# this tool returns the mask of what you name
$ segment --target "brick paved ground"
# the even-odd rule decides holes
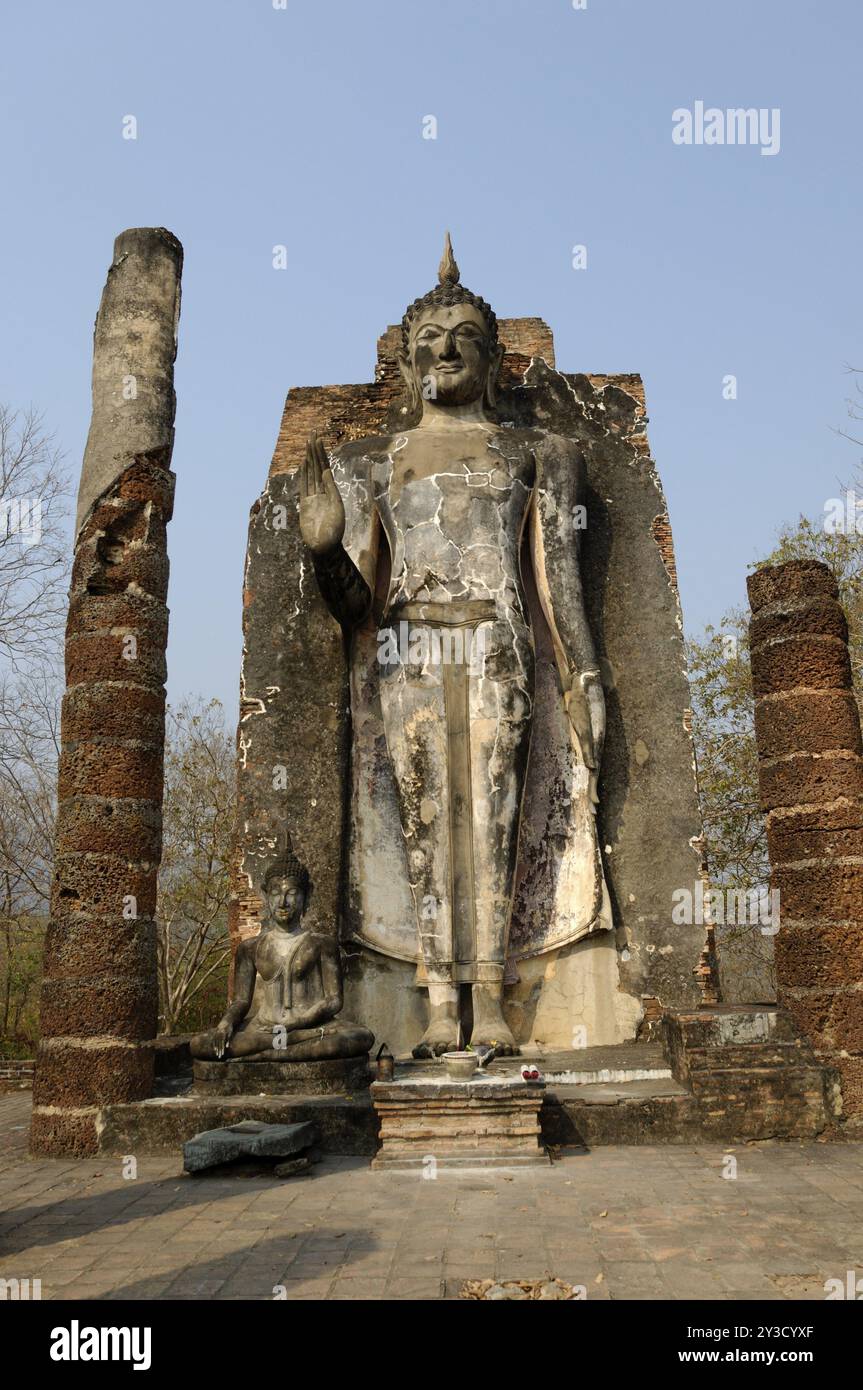
[[[535,1278],[548,1272],[587,1288],[587,1298],[824,1299],[824,1280],[863,1272],[863,1145],[763,1145],[737,1148],[737,1180],[723,1180],[723,1150],[712,1147],[601,1148],[565,1159],[548,1170],[442,1175],[432,1182],[412,1175],[371,1172],[363,1159],[327,1159],[309,1175],[281,1182],[269,1176],[187,1179],[178,1161],[140,1158],[136,1180],[123,1179],[120,1159],[32,1160],[26,1154],[29,1096],[14,1093],[0,1099],[0,1277],[41,1278],[43,1298],[272,1298],[274,1285],[284,1284],[290,1299],[435,1299],[457,1295],[462,1278]]]

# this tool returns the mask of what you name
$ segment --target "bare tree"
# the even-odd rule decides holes
[[[846,372],[854,378],[854,394],[846,399],[847,412],[849,419],[855,422],[863,422],[863,369],[847,365]],[[863,446],[863,439],[859,438],[857,433],[852,433],[847,430],[837,429],[836,432],[856,445]]]
[[[52,670],[32,668],[26,681],[5,679],[0,685],[0,1036],[15,1043],[36,1039],[36,992],[41,961],[41,948],[49,907],[56,797],[56,768],[59,740],[59,688]]]
[[[15,412],[0,404],[0,1035],[12,1049],[35,1036],[36,1000],[42,941],[49,905],[56,798],[56,771],[59,752],[59,705],[62,692],[61,645],[68,571],[68,487],[58,452],[35,411]]]
[[[0,403],[0,658],[13,669],[30,660],[42,661],[47,647],[55,647],[65,614],[69,556],[67,526],[68,481],[61,468],[61,457],[36,411],[15,412]]]
[[[44,915],[48,910],[54,830],[57,762],[59,757],[59,684],[55,673],[49,665],[29,670],[26,682],[6,676],[0,680],[0,860],[6,880],[14,883],[14,897],[24,911]]]
[[[235,811],[235,779],[234,742],[226,728],[222,706],[216,699],[207,703],[187,700],[167,714],[162,852],[157,912],[161,1027],[165,1033],[176,1031],[180,1017],[226,969],[230,954],[227,920],[231,835]]]

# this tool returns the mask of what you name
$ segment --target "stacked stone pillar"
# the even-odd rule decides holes
[[[158,996],[154,912],[161,845],[168,567],[165,530],[172,511],[174,476],[170,470],[175,406],[173,380],[182,262],[180,242],[163,229],[133,229],[118,236],[95,327],[92,419],[82,471],[65,651],[67,685],[63,705],[51,918],[46,939],[31,1144],[37,1154],[78,1155],[96,1152],[99,1109],[105,1104],[143,1099],[152,1094],[153,1060],[151,1042],[156,1033]]]
[[[852,687],[846,623],[834,576],[827,566],[815,560],[799,560],[760,569],[747,580],[752,613],[750,636],[761,803],[766,816],[772,887],[780,890],[780,930],[774,939],[779,1000],[823,1063],[837,1069],[841,1082],[844,1115],[863,1122],[863,765],[859,714]]]

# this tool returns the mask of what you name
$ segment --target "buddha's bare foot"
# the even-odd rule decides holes
[[[432,1020],[418,1043],[413,1049],[412,1054],[414,1058],[430,1058],[458,1049],[458,1033],[457,1022],[455,1018],[442,1018],[436,1020]]]
[[[473,1001],[474,1021],[471,1039],[472,1048],[483,1047],[493,1048],[497,1056],[518,1055],[519,1049],[512,1033],[503,1017],[498,988],[475,985],[473,989]]]

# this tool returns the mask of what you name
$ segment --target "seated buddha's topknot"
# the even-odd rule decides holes
[[[277,858],[268,865],[262,885],[265,894],[270,883],[277,879],[283,879],[293,881],[299,885],[305,892],[309,889],[310,877],[308,870],[295,854],[293,850],[290,834],[286,832],[284,848]]]
[[[454,257],[449,231],[445,238],[444,252],[438,271],[438,286],[422,297],[415,300],[406,311],[402,321],[402,334],[404,353],[408,355],[410,327],[416,317],[428,308],[436,306],[448,307],[455,304],[468,303],[478,309],[486,321],[489,337],[489,346],[492,351],[497,347],[498,338],[497,319],[489,304],[483,299],[459,283],[459,269]]]

